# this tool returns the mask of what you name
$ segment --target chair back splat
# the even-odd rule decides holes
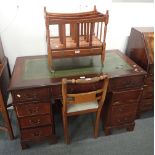
[[[46,7],[44,7],[45,20],[46,28],[46,36],[48,55],[48,61],[49,69],[52,70],[54,69],[52,63],[52,59],[59,58],[73,57],[82,56],[97,55],[101,55],[101,60],[102,64],[104,63],[105,53],[106,43],[107,23],[108,25],[109,14],[107,10],[105,14],[101,13],[96,10],[96,6],[94,6],[94,10],[93,11],[77,13],[51,13],[46,11]]]

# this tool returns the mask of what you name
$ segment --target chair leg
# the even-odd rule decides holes
[[[68,120],[66,114],[65,115],[62,111],[63,122],[64,136],[64,137],[66,144],[70,144],[70,140],[68,132]]]
[[[97,138],[99,135],[99,129],[100,115],[100,111],[97,111],[96,118],[95,125],[94,138]]]

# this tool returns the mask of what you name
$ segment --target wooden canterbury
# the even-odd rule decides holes
[[[82,56],[97,55],[101,55],[101,61],[103,65],[105,57],[106,39],[107,27],[109,16],[109,14],[107,10],[105,15],[101,13],[96,10],[96,6],[94,6],[94,10],[93,11],[78,13],[51,13],[46,11],[46,7],[44,7],[45,20],[46,28],[46,37],[47,45],[48,57],[48,61],[49,69],[53,71],[54,67],[52,61],[53,59],[58,58],[73,57]]]

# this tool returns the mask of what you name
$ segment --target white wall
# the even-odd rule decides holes
[[[92,10],[94,4],[96,5],[98,10],[102,12],[109,10],[110,17],[108,26],[107,39],[107,49],[119,49],[124,52],[126,45],[127,38],[130,33],[131,27],[138,26],[154,26],[154,3],[112,3],[112,0],[51,0],[0,0],[0,33],[5,53],[9,60],[12,69],[14,65],[16,57],[20,56],[35,55],[47,54],[46,50],[45,31],[45,26],[43,10],[43,6],[47,6],[47,11],[60,12],[76,12],[83,11]]]

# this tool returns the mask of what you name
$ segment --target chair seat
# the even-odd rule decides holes
[[[68,105],[67,109],[67,113],[75,112],[80,111],[93,109],[97,109],[98,107],[98,102],[96,101],[92,101],[94,102],[88,102],[77,104],[68,104],[67,107]]]

